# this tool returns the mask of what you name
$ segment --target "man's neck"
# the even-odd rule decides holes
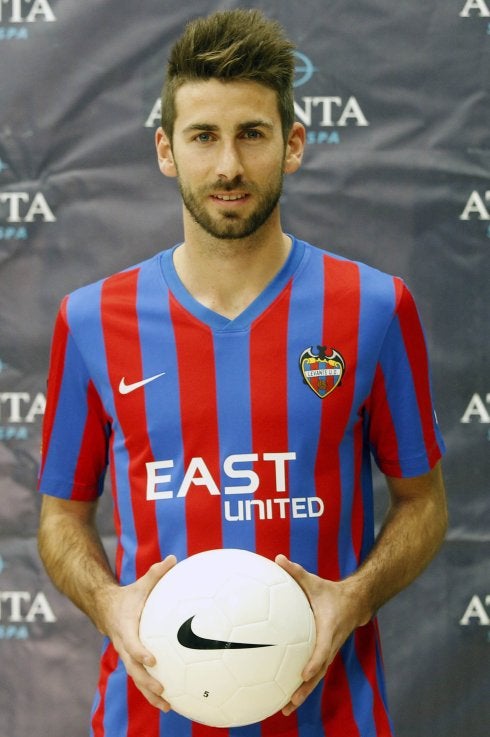
[[[190,294],[199,302],[213,311],[230,319],[235,318],[254,301],[283,266],[290,252],[292,240],[279,228],[265,229],[247,238],[226,240],[213,238],[196,232],[194,228],[187,229],[185,242],[174,251],[174,263],[178,276]]]

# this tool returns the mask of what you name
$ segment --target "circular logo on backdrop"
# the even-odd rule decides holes
[[[305,84],[310,81],[310,80],[317,69],[306,55],[300,52],[296,51],[294,55],[296,59],[295,70],[295,79],[293,85],[295,88]]]

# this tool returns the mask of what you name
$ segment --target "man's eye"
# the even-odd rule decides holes
[[[213,139],[212,138],[211,134],[207,133],[201,133],[196,136],[195,140],[202,143],[206,143]]]
[[[244,132],[244,137],[248,139],[252,139],[252,140],[261,138],[262,136],[261,132],[257,130],[249,130]]]

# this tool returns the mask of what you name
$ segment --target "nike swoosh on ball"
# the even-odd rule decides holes
[[[196,634],[192,629],[192,622],[195,615],[184,622],[180,627],[177,634],[177,641],[184,647],[197,650],[210,650],[233,649],[243,649],[265,647],[271,647],[273,644],[264,644],[231,642],[202,637]]]

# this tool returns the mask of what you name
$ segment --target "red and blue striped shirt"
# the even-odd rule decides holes
[[[425,339],[412,296],[402,281],[362,264],[344,259],[295,239],[288,261],[259,297],[232,321],[199,304],[185,289],[174,270],[171,249],[120,273],[83,288],[64,298],[55,326],[44,428],[40,491],[46,494],[77,500],[95,501],[103,490],[107,466],[110,470],[117,538],[116,575],[123,585],[144,574],[150,565],[172,552],[180,559],[206,549],[237,546],[273,558],[280,552],[322,577],[337,580],[353,573],[375,543],[371,459],[389,476],[408,477],[427,473],[440,458],[444,448],[433,410]],[[296,713],[287,718],[279,714],[257,725],[219,731],[152,708],[133,686],[109,641],[105,643],[92,717],[92,737],[239,737],[387,737],[393,733],[387,708],[377,625],[375,620],[355,632],[341,649],[324,680]]]

